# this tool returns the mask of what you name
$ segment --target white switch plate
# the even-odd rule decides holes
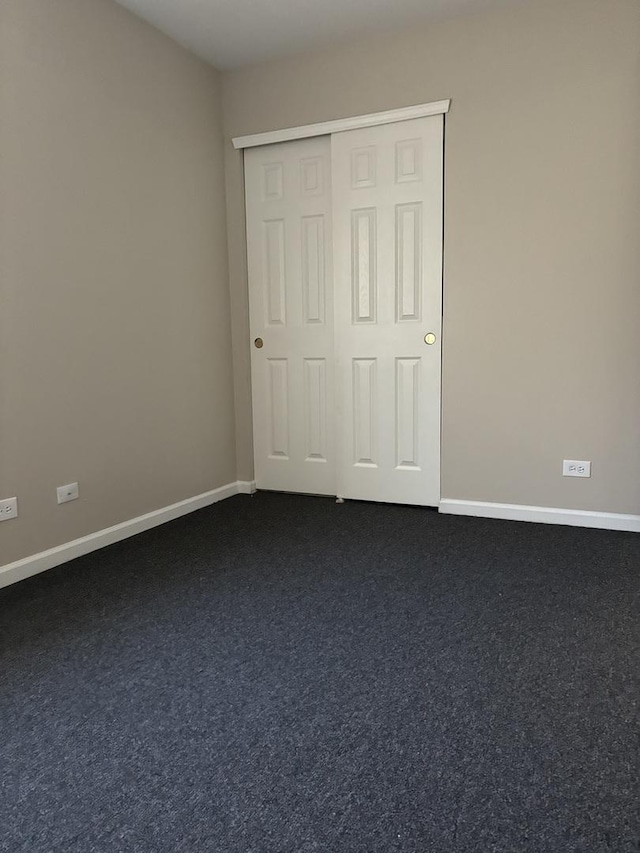
[[[18,517],[18,508],[17,497],[13,497],[1,500],[0,501],[0,521],[5,521]]]
[[[79,493],[78,482],[63,486],[57,487],[57,500],[59,504],[75,500],[79,498]]]
[[[563,460],[563,476],[589,478],[591,477],[591,461],[569,460]]]

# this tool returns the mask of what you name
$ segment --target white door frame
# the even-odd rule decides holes
[[[321,135],[328,135],[338,132],[397,122],[434,115],[447,114],[452,100],[448,99],[428,103],[368,114],[265,132],[232,138],[234,149],[241,149],[286,141],[296,140]]]

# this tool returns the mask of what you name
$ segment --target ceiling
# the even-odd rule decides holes
[[[117,0],[120,4],[167,34],[196,54],[221,69],[229,69],[317,47],[323,47],[347,37],[404,28],[415,24],[436,20],[528,0]]]

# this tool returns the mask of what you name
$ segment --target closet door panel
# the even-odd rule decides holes
[[[431,117],[339,133],[332,135],[334,289],[338,428],[338,495],[348,498],[436,506],[440,499],[440,407],[442,270],[443,116]]]
[[[332,252],[331,166],[329,136],[248,149],[245,153],[245,170],[255,472],[258,489],[336,495],[334,437],[335,429]]]

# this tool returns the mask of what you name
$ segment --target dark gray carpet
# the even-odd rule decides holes
[[[425,510],[261,493],[254,498],[239,496],[0,592],[1,657],[0,790],[0,850],[51,853],[218,851],[222,853],[412,853],[460,851],[536,853],[640,851],[639,797],[640,693],[640,535],[449,517]]]

